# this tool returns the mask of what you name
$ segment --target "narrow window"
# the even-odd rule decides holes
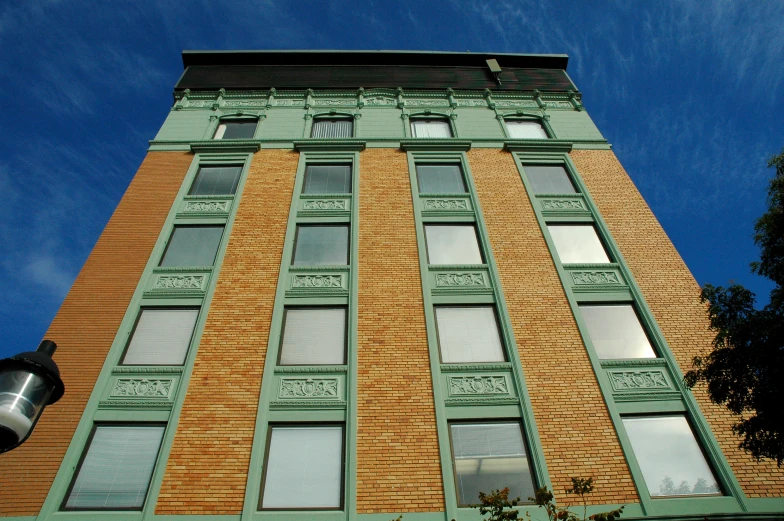
[[[350,194],[352,191],[351,183],[352,177],[351,165],[336,165],[320,164],[306,166],[304,181],[302,191],[303,194]]]
[[[651,346],[650,342],[632,306],[627,304],[619,305],[583,305],[579,306],[593,346],[599,358],[605,359],[655,358],[656,354]]]
[[[433,265],[468,264],[482,264],[483,260],[474,225],[426,225],[425,230],[427,249],[428,263]]]
[[[344,465],[343,442],[343,425],[307,426],[295,426],[271,426],[268,439],[260,508],[265,509],[340,509],[343,504],[343,469]]]
[[[687,419],[682,415],[667,416],[627,417],[622,420],[651,497],[691,496],[700,495],[720,495],[721,491],[716,479],[694,434]]]
[[[524,502],[534,495],[534,481],[524,441],[520,424],[516,422],[492,423],[451,423],[450,431],[458,501],[459,506],[467,507],[478,503],[480,493],[509,488],[509,498],[521,497]]]
[[[353,120],[348,118],[319,118],[314,120],[311,135],[312,138],[330,138],[337,139],[353,137]]]
[[[190,345],[198,315],[199,309],[164,309],[145,308],[141,312],[122,361],[122,365],[183,365]]]
[[[550,224],[548,228],[561,263],[570,264],[610,263],[610,260],[597,234],[593,225],[560,225]]]
[[[346,308],[291,308],[284,311],[284,322],[279,365],[341,365],[346,363]]]
[[[494,308],[490,306],[466,307],[452,307],[438,306],[435,310],[439,348],[442,363],[465,363],[502,362],[506,360]]]
[[[94,427],[91,437],[62,507],[63,510],[141,510],[144,504],[160,447],[165,427],[161,425],[99,425]]]
[[[467,192],[461,169],[458,164],[424,164],[420,165],[416,165],[418,188],[420,194],[436,193],[455,194],[463,194]]]
[[[564,167],[559,165],[525,165],[524,169],[534,193],[537,194],[572,194],[577,192],[569,177]]]
[[[539,121],[520,119],[510,119],[506,121],[507,129],[511,138],[516,139],[547,139],[549,136]]]
[[[450,123],[445,119],[439,118],[437,119],[412,119],[411,124],[411,133],[413,137],[420,138],[452,138],[452,131]]]
[[[242,167],[240,166],[201,166],[198,171],[188,195],[204,196],[223,195],[233,195],[236,191]]]
[[[321,225],[301,225],[297,228],[293,261],[294,266],[339,265],[348,265],[349,247],[349,225],[343,225],[325,226]]]
[[[169,243],[159,265],[163,267],[213,266],[224,228],[221,224],[220,226],[176,226],[170,238]]]
[[[245,119],[241,119],[239,120],[225,120],[220,123],[213,139],[253,139],[257,125],[257,120]]]

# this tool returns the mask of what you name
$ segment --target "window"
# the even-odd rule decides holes
[[[577,193],[564,167],[559,165],[525,165],[524,169],[533,191],[536,194],[570,194]]]
[[[309,165],[306,167],[304,180],[302,191],[303,194],[348,194],[352,193],[352,189],[351,185],[352,177],[351,165],[333,165],[323,164],[321,165]]]
[[[580,309],[592,343],[597,354],[600,359],[655,358],[656,354],[651,346],[650,342],[632,306],[627,304],[619,305],[580,305]]]
[[[721,491],[716,479],[686,418],[682,415],[667,416],[627,417],[622,420],[651,497],[661,497],[691,495],[720,495]]]
[[[497,423],[450,423],[450,432],[458,502],[459,506],[467,506],[479,503],[479,493],[509,487],[509,498],[521,497],[525,503],[528,497],[534,497],[534,482],[520,424],[515,422]]]
[[[495,313],[493,306],[465,307],[448,307],[440,306],[435,308],[438,340],[442,363],[506,362],[506,360]]]
[[[271,426],[267,444],[260,509],[340,509],[343,505],[343,469],[344,465],[343,444],[343,425],[299,426]]]
[[[165,428],[163,425],[140,425],[98,425],[94,427],[89,442],[62,506],[62,510],[141,510],[144,504]]]
[[[346,363],[346,308],[291,308],[285,310],[279,365],[341,365]]]
[[[224,228],[221,224],[217,226],[175,226],[167,247],[160,264],[163,267],[208,266],[213,266]]]
[[[548,225],[548,229],[552,238],[559,258],[562,264],[583,263],[610,263],[609,258],[593,226],[594,225]]]
[[[452,138],[452,131],[450,123],[448,120],[442,118],[430,119],[418,119],[411,119],[411,131],[412,137],[419,138]]]
[[[458,164],[428,164],[426,165],[416,165],[417,179],[420,194],[427,193],[463,194],[467,192],[461,169]]]
[[[198,315],[200,309],[188,309],[146,308],[141,311],[122,361],[122,365],[183,365],[188,351]]]
[[[297,266],[336,265],[347,265],[349,252],[349,226],[343,225],[326,226],[322,225],[301,225],[297,228],[293,261],[293,265]]]
[[[425,232],[427,248],[428,263],[433,265],[468,264],[482,264],[483,260],[479,246],[475,227],[471,225],[425,225]]]
[[[549,136],[540,122],[535,120],[515,119],[510,119],[505,121],[510,138],[517,139],[547,139]]]
[[[311,138],[332,138],[336,139],[353,137],[353,120],[348,118],[319,118],[314,119],[311,134]]]
[[[221,121],[215,134],[214,139],[253,139],[257,125],[257,120],[253,119],[238,119],[236,120],[225,120]]]
[[[236,191],[242,169],[242,166],[201,166],[198,171],[194,182],[190,190],[188,195],[204,196],[223,195],[233,195]]]

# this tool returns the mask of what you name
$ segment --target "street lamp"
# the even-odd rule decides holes
[[[45,407],[58,401],[64,393],[64,387],[57,364],[51,358],[57,347],[55,343],[49,340],[43,340],[35,352],[25,352],[12,357],[0,360],[0,453],[14,449],[28,438]]]

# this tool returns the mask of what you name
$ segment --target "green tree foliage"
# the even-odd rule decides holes
[[[771,158],[767,165],[777,171],[768,188],[768,210],[756,221],[754,238],[761,251],[759,262],[751,263],[752,272],[773,280],[775,286],[770,295],[770,303],[761,309],[755,309],[755,295],[740,284],[732,284],[725,288],[706,285],[701,294],[703,302],[707,302],[711,328],[716,334],[711,353],[693,358],[693,369],[686,373],[685,382],[690,388],[701,382],[706,383],[711,401],[724,405],[740,418],[733,426],[733,431],[743,439],[739,445],[757,459],[766,458],[774,459],[780,467],[784,458],[784,416],[782,406],[784,399],[784,148],[780,154]]]

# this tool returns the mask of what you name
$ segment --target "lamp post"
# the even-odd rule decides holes
[[[51,357],[57,347],[55,343],[49,340],[43,340],[35,352],[24,352],[9,358],[0,360],[0,453],[14,449],[28,438],[46,406],[57,402],[64,393],[64,385],[60,377],[59,369]]]

